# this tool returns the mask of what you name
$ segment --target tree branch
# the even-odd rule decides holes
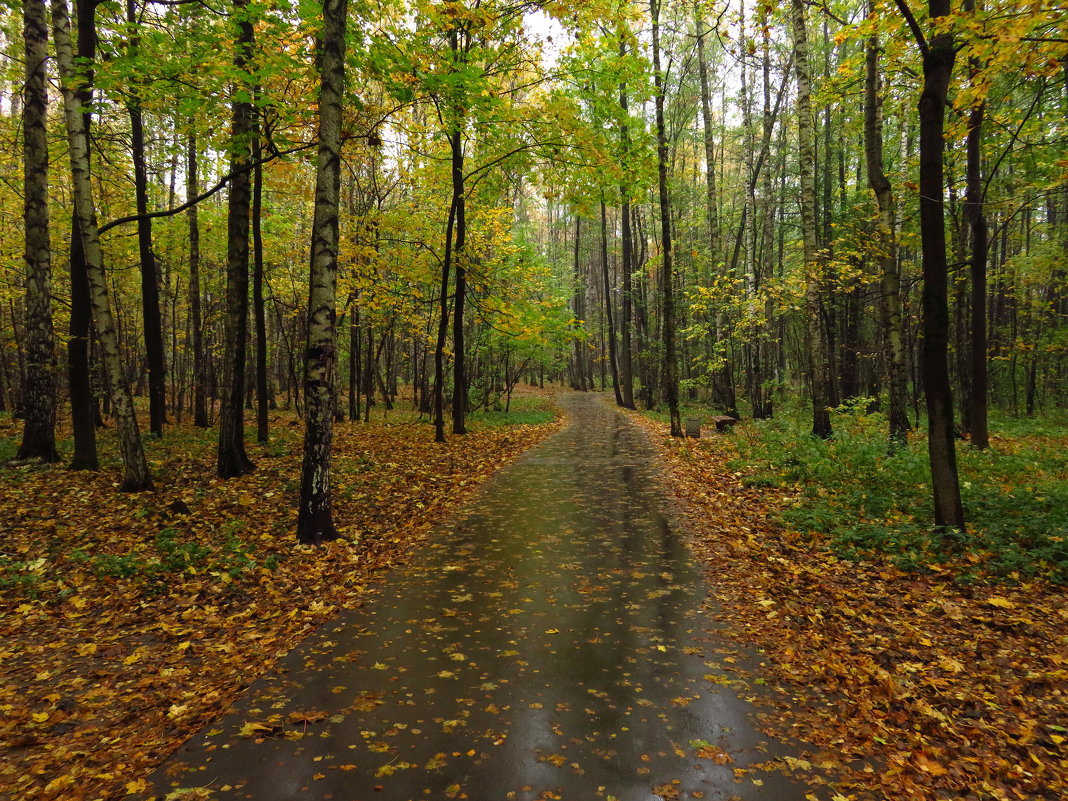
[[[909,7],[906,0],[895,0],[895,3],[902,14],[910,29],[918,45],[922,55],[926,57],[929,51],[929,47],[925,37],[915,17]]]

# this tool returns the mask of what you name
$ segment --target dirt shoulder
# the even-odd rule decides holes
[[[887,564],[840,561],[818,541],[797,535],[769,521],[770,513],[786,500],[767,489],[745,488],[726,464],[733,455],[730,436],[712,435],[700,440],[671,439],[666,426],[634,413],[630,418],[645,429],[662,458],[675,501],[696,555],[704,562],[717,617],[733,640],[759,649],[763,676],[776,700],[777,712],[764,720],[771,733],[798,738],[817,746],[808,761],[841,778],[835,799],[1063,799],[1068,790],[1068,604],[1062,593],[1044,584],[961,586],[939,576],[904,573]]]

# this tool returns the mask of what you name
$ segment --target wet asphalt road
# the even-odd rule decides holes
[[[574,393],[561,398],[570,425],[500,472],[412,564],[391,573],[361,609],[344,613],[303,642],[205,731],[191,738],[152,778],[159,796],[179,788],[207,787],[212,799],[380,801],[471,799],[475,801],[715,799],[802,800],[807,789],[776,770],[754,767],[788,750],[761,737],[752,724],[753,707],[732,689],[728,666],[720,661],[730,648],[716,640],[698,608],[706,595],[702,578],[677,533],[662,515],[653,453],[642,433],[600,397]]]

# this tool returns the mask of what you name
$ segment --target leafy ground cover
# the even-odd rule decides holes
[[[990,450],[978,451],[961,442],[958,452],[963,497],[970,523],[965,534],[932,535],[926,438],[917,432],[908,447],[888,453],[885,440],[886,423],[882,415],[845,412],[835,415],[836,437],[826,441],[807,435],[803,421],[786,418],[753,422],[737,429],[738,457],[728,466],[743,473],[745,485],[775,487],[793,496],[778,514],[780,521],[794,530],[822,534],[839,555],[854,559],[886,554],[902,569],[952,572],[960,582],[981,580],[995,576],[1011,580],[1042,579],[1068,584],[1068,421],[1059,419],[995,418]]]
[[[320,549],[294,544],[302,427],[295,417],[279,414],[273,419],[271,444],[249,448],[258,469],[251,475],[225,482],[214,477],[214,432],[178,427],[147,443],[158,491],[121,496],[114,464],[97,473],[71,472],[60,466],[10,465],[0,468],[0,764],[0,799],[119,799],[178,744],[229,704],[237,692],[337,609],[364,603],[377,573],[398,562],[441,520],[499,467],[556,428],[550,394],[527,390],[512,402],[518,418],[540,423],[505,425],[501,414],[486,422],[473,415],[470,435],[436,446],[429,426],[408,412],[374,413],[370,424],[340,424],[335,431],[335,514],[344,539]],[[14,439],[18,429],[5,420],[1,434]],[[111,453],[110,432],[105,432],[101,453]]]
[[[1005,556],[1028,546],[1026,536],[1061,513],[1045,501],[1058,491],[1057,450],[1066,443],[1056,436],[997,437],[991,455],[963,453],[965,473],[973,483],[973,501],[985,492],[991,513],[973,504],[973,517],[1003,523],[1011,548],[995,547],[997,536],[984,536],[977,545],[946,544],[915,538],[908,547],[858,547],[847,538],[854,520],[889,531],[923,527],[915,498],[923,496],[912,449],[888,465],[866,450],[865,420],[830,443],[812,443],[769,425],[742,424],[730,435],[683,441],[670,438],[663,422],[635,414],[669,466],[671,486],[698,555],[706,562],[713,599],[709,611],[737,641],[759,648],[763,681],[772,688],[777,710],[764,720],[772,732],[814,743],[819,750],[800,763],[830,771],[843,779],[836,799],[1062,799],[1068,791],[1068,609],[1054,559],[1042,557],[1026,569]],[[1028,513],[1035,508],[1051,513],[1035,521]],[[1012,500],[1035,495],[1017,509]],[[986,474],[974,468],[985,460],[990,466]]]

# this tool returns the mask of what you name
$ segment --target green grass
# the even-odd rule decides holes
[[[853,560],[888,557],[901,569],[924,570],[936,565],[949,569],[960,582],[996,578],[1015,580],[1040,578],[1064,585],[1068,580],[1068,416],[1062,412],[1036,418],[1015,418],[996,413],[991,417],[992,448],[982,452],[959,440],[957,450],[962,494],[968,523],[966,532],[937,532],[933,525],[926,439],[923,432],[914,432],[907,447],[888,454],[885,418],[880,414],[865,414],[852,410],[833,414],[835,436],[827,441],[809,435],[806,413],[789,411],[772,420],[744,422],[731,435],[739,454],[728,466],[743,475],[748,486],[777,488],[791,499],[779,513],[780,522],[794,530],[822,537],[842,556]],[[696,409],[683,409],[683,416],[703,413]],[[651,418],[667,420],[666,415],[650,413]]]
[[[512,397],[509,412],[499,411],[479,411],[470,415],[468,419],[473,425],[482,425],[491,427],[509,425],[538,425],[551,422],[557,414],[551,397],[539,395],[526,395]]]
[[[958,443],[959,472],[968,525],[966,532],[938,532],[933,527],[926,441],[922,434],[915,434],[908,447],[888,454],[885,418],[879,414],[835,414],[835,438],[825,441],[808,435],[804,420],[798,418],[751,422],[738,432],[739,457],[730,466],[747,474],[747,483],[791,489],[796,498],[780,515],[783,523],[796,530],[824,535],[839,554],[854,559],[887,554],[903,569],[921,569],[934,564],[950,565],[961,580],[973,580],[985,574],[1011,578],[1041,578],[1068,584],[1068,462],[1065,455],[1068,427],[1060,418],[1005,421],[999,416],[992,421],[992,448],[980,452],[964,442]]]

